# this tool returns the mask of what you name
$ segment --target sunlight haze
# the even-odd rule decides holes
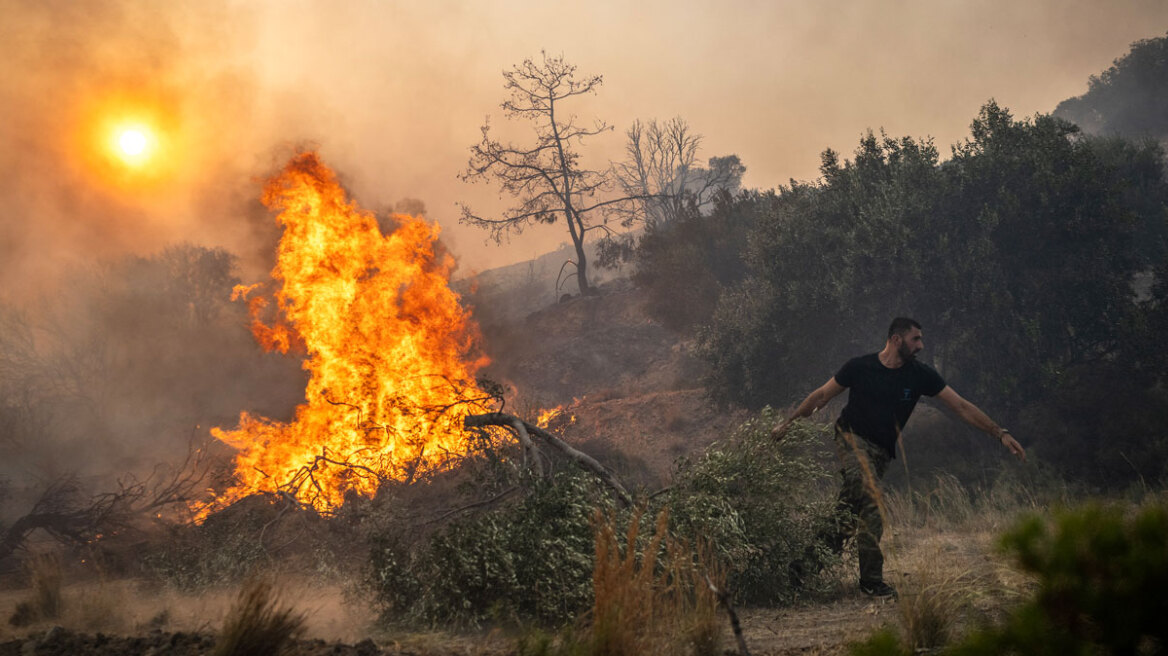
[[[540,226],[496,247],[479,229],[457,224],[459,201],[487,214],[506,205],[495,187],[457,180],[488,115],[494,131],[525,141],[525,127],[502,116],[502,71],[545,50],[577,65],[580,73],[604,75],[601,91],[568,107],[584,121],[603,120],[614,128],[585,148],[585,162],[598,169],[622,155],[624,131],[635,119],[682,117],[705,138],[700,158],[737,153],[747,168],[744,186],[763,189],[816,177],[820,152],[830,147],[848,156],[866,130],[934,139],[942,155],[965,135],[980,106],[992,97],[1019,117],[1052,110],[1061,100],[1085,93],[1089,76],[1103,71],[1136,40],[1161,36],[1168,30],[1168,4],[1159,1],[899,2],[594,2],[323,2],[33,3],[4,0],[1,50],[11,70],[0,93],[4,116],[3,190],[23,214],[39,218],[35,227],[4,220],[5,277],[43,276],[56,257],[66,261],[159,249],[179,240],[227,248],[241,256],[249,279],[265,271],[270,217],[256,207],[260,181],[289,151],[313,144],[365,207],[423,206],[460,262],[460,275],[537,256],[568,240],[561,226]],[[102,94],[131,94],[165,115],[175,161],[148,193],[104,187],[67,140]],[[122,145],[127,157],[147,157],[151,148],[146,137]],[[29,259],[28,252],[49,253],[53,259]]]

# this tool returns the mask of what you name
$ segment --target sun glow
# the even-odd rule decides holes
[[[112,146],[115,153],[125,164],[137,167],[148,161],[153,153],[157,141],[152,132],[145,126],[132,125],[134,126],[122,126],[116,130]]]

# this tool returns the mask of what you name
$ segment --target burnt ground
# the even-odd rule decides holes
[[[199,656],[214,653],[216,637],[208,633],[170,633],[154,630],[143,635],[127,636],[82,633],[54,627],[49,630],[0,644],[0,656],[123,656],[137,654],[156,656]],[[337,643],[318,639],[297,641],[289,652],[302,656],[376,656],[392,654],[396,656],[439,656],[470,653],[464,647],[450,646],[436,649],[403,647],[392,642],[380,645],[372,639],[367,638],[354,644]],[[505,646],[495,649],[480,643],[474,647],[474,654],[485,656],[507,653]]]

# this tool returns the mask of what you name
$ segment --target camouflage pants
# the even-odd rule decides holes
[[[827,536],[827,542],[837,553],[842,551],[844,541],[854,533],[859,559],[860,580],[862,584],[882,581],[884,558],[879,545],[883,529],[883,523],[877,498],[879,483],[886,471],[891,458],[884,449],[854,434],[845,434],[837,423],[835,435],[835,443],[841,462],[842,484],[839,492],[836,510],[837,524],[833,535]]]

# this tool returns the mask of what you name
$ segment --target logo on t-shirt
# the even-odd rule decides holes
[[[904,388],[902,394],[901,401],[912,401],[912,388]]]

